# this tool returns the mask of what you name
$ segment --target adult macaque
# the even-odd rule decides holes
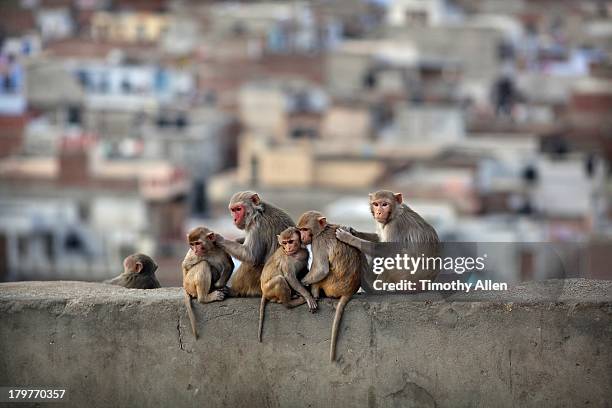
[[[370,210],[377,224],[377,234],[359,232],[352,229],[348,232],[344,229],[337,229],[336,234],[338,239],[360,250],[369,256],[389,255],[380,252],[382,247],[376,242],[405,244],[401,250],[415,256],[431,256],[436,254],[439,240],[436,230],[420,216],[403,202],[402,194],[384,190],[369,194]],[[436,268],[429,269],[423,268],[417,271],[397,270],[389,270],[378,276],[373,276],[369,273],[364,276],[364,289],[371,292],[374,279],[379,279],[385,282],[395,283],[405,280],[417,281],[421,279],[434,279],[437,274]]]
[[[295,307],[307,303],[310,311],[314,312],[317,308],[317,303],[305,287],[299,281],[307,271],[309,254],[307,249],[302,247],[299,230],[294,227],[289,227],[280,233],[277,237],[280,246],[268,260],[264,266],[261,276],[261,288],[262,294],[260,308],[258,338],[261,343],[266,301],[280,303],[288,307]],[[292,299],[292,289],[301,295],[301,297]]]
[[[155,272],[158,267],[151,257],[144,254],[137,253],[128,256],[124,259],[123,264],[124,272],[112,279],[105,281],[104,283],[122,286],[126,288],[143,289],[151,289],[160,288],[161,286],[155,275]]]
[[[193,333],[196,339],[198,337],[195,320],[191,303],[191,297],[195,297],[201,303],[209,303],[215,301],[220,301],[225,298],[228,288],[225,286],[233,270],[234,266],[232,259],[225,251],[214,244],[215,234],[207,228],[201,227],[196,227],[187,234],[187,241],[190,248],[181,264],[183,277],[184,298]]]
[[[278,247],[277,235],[287,228],[295,225],[290,216],[280,209],[271,204],[260,199],[257,193],[248,191],[233,194],[229,204],[229,209],[232,215],[234,224],[237,228],[245,231],[246,235],[242,244],[236,241],[227,240],[215,233],[216,244],[225,250],[232,256],[241,261],[241,264],[235,273],[231,283],[230,296],[254,296],[261,295],[261,289],[260,278],[264,264],[272,255]]]
[[[334,224],[329,224],[321,213],[316,211],[308,211],[301,216],[297,226],[300,231],[302,243],[306,245],[311,244],[313,258],[310,270],[301,283],[310,284],[313,296],[318,299],[321,289],[327,297],[340,298],[336,310],[332,330],[330,352],[330,360],[334,361],[339,326],[345,306],[360,287],[361,274],[367,272],[367,262],[364,255],[355,248],[336,239],[335,233],[339,226]]]

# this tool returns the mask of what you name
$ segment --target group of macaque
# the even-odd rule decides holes
[[[370,209],[377,224],[377,234],[359,232],[351,228],[329,223],[324,215],[316,211],[308,211],[301,216],[296,225],[285,211],[261,199],[257,193],[249,191],[239,192],[232,196],[229,205],[234,225],[245,232],[244,238],[230,240],[204,227],[193,228],[187,235],[189,249],[181,265],[186,305],[194,336],[198,337],[190,298],[196,298],[200,304],[224,300],[226,296],[235,297],[261,296],[259,315],[258,338],[261,342],[266,302],[271,301],[292,308],[306,303],[311,313],[317,311],[317,300],[322,296],[339,299],[332,327],[330,360],[335,361],[338,330],[345,306],[360,287],[369,293],[373,279],[369,270],[366,255],[373,257],[376,243],[381,242],[438,244],[437,232],[421,217],[404,203],[401,193],[382,190],[369,195]],[[109,282],[132,288],[158,288],[159,284],[154,275],[157,265],[149,256],[134,253],[124,260],[124,273]],[[385,279],[392,281],[415,278],[400,271],[393,271]],[[242,262],[232,275],[234,267],[232,257]],[[306,245],[311,245],[312,261],[308,270],[309,252]],[[231,276],[231,286],[226,286]]]

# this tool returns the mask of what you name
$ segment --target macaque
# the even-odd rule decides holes
[[[264,266],[261,276],[261,288],[262,294],[260,306],[258,340],[262,342],[262,333],[266,301],[270,301],[282,304],[289,308],[307,303],[310,311],[314,312],[317,308],[317,303],[308,291],[299,281],[307,271],[309,254],[307,249],[302,247],[299,230],[294,227],[289,227],[280,233],[277,237],[280,246],[268,260]],[[292,299],[292,289],[302,297]]]
[[[160,288],[161,286],[155,275],[155,273],[158,267],[151,257],[144,254],[137,253],[128,256],[124,259],[123,264],[124,272],[112,279],[105,281],[105,283],[122,286],[126,288],[141,289],[151,289]]]
[[[370,257],[385,255],[375,252],[382,246],[376,246],[375,242],[382,242],[406,244],[402,250],[414,256],[424,255],[429,256],[436,254],[439,240],[436,230],[420,216],[403,202],[402,194],[384,190],[369,194],[370,210],[377,224],[377,234],[359,232],[350,228],[348,233],[345,229],[337,229],[336,234],[338,239],[360,250]],[[421,269],[414,273],[404,270],[389,270],[375,277],[368,273],[364,280],[364,290],[371,292],[374,279],[395,283],[405,280],[417,281],[421,279],[434,279],[437,274],[436,270]]]
[[[232,259],[227,253],[214,244],[215,233],[204,227],[196,227],[187,233],[187,241],[190,248],[181,264],[183,277],[184,298],[194,337],[198,339],[195,320],[191,303],[191,297],[195,297],[201,304],[224,300],[228,290],[226,286],[234,267]]]
[[[335,234],[339,226],[327,223],[326,218],[320,213],[316,211],[308,211],[300,217],[297,227],[300,231],[302,243],[306,245],[311,244],[313,260],[310,270],[301,282],[306,285],[311,285],[311,291],[315,299],[319,298],[320,290],[324,292],[326,296],[340,299],[336,309],[332,330],[330,352],[330,362],[335,360],[336,345],[339,326],[345,306],[360,287],[361,275],[367,271],[367,262],[364,255],[355,248],[337,240]]]
[[[288,227],[294,226],[292,219],[287,213],[271,204],[260,199],[257,193],[249,191],[235,193],[230,200],[229,207],[235,226],[246,233],[244,242],[227,240],[215,233],[215,243],[236,259],[240,260],[241,264],[235,273],[231,283],[230,296],[256,296],[261,295],[261,289],[260,278],[264,264],[272,255],[278,247],[277,235]]]

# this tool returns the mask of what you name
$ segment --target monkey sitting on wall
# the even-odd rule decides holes
[[[277,236],[280,246],[268,260],[264,266],[261,277],[261,288],[262,294],[260,307],[258,339],[261,343],[265,308],[267,301],[280,303],[290,308],[307,303],[310,311],[314,312],[317,308],[317,303],[308,291],[299,281],[307,271],[309,254],[307,249],[302,247],[299,230],[294,227],[288,227]],[[292,289],[302,296],[292,300]]]
[[[187,241],[190,248],[181,264],[183,277],[184,298],[192,328],[194,336],[198,338],[195,320],[191,303],[191,297],[197,298],[199,303],[209,303],[215,301],[220,301],[224,299],[228,290],[226,284],[234,268],[233,260],[225,251],[214,244],[215,233],[204,227],[196,227],[187,234]]]
[[[264,264],[272,255],[278,247],[277,235],[288,227],[295,225],[292,219],[285,211],[261,199],[257,193],[250,191],[242,191],[234,194],[230,200],[229,207],[235,227],[246,232],[244,240],[236,241],[224,239],[221,235],[215,234],[215,243],[241,262],[233,277],[229,294],[233,296],[255,296],[261,294],[260,278]]]
[[[151,257],[141,253],[137,253],[128,256],[124,259],[123,264],[124,272],[112,279],[104,281],[105,283],[122,286],[126,288],[141,289],[151,289],[160,288],[161,286],[155,275],[155,272],[158,267]]]
[[[360,250],[369,256],[390,256],[385,251],[384,247],[375,243],[396,243],[403,244],[401,251],[413,256],[435,256],[438,251],[439,238],[434,228],[417,213],[404,203],[402,194],[384,190],[369,194],[369,207],[377,227],[377,234],[354,231],[351,227],[348,232],[344,228],[336,230],[336,235],[338,239]],[[384,282],[395,283],[407,280],[416,282],[421,279],[433,279],[438,275],[438,270],[434,268],[422,268],[416,271],[401,270],[393,269],[376,276],[369,272],[363,277],[362,288],[368,292],[374,291],[373,283],[376,278]],[[388,249],[394,253],[398,248]]]
[[[296,227],[300,230],[302,244],[311,244],[313,258],[310,270],[301,282],[306,285],[310,284],[313,297],[318,299],[321,289],[327,297],[340,298],[336,310],[332,328],[330,351],[330,360],[334,361],[339,326],[345,306],[360,287],[361,275],[367,272],[367,261],[363,253],[355,248],[336,239],[336,231],[339,225],[327,223],[326,218],[320,213],[316,211],[308,211],[301,216]]]

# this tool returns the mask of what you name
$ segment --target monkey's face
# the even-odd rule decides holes
[[[209,249],[210,247],[210,243],[206,241],[207,237],[201,237],[200,239],[190,242],[189,245],[191,249],[195,255],[200,257],[204,256]]]
[[[237,203],[229,206],[229,209],[232,215],[234,225],[239,229],[243,230],[246,225],[246,218],[247,210],[245,205],[241,202]]]
[[[317,234],[323,230],[326,226],[326,218],[320,213],[316,211],[308,211],[302,215],[298,221],[297,226],[300,233],[301,241],[304,245],[308,245],[312,243],[313,236]]]
[[[371,201],[370,206],[371,211],[373,216],[377,222],[384,224],[388,222],[389,218],[392,211],[393,204],[390,200],[384,199],[376,199]]]
[[[283,248],[284,252],[288,255],[293,255],[297,253],[301,246],[300,237],[300,233],[296,232],[288,236],[279,236],[279,243]]]
[[[303,228],[299,228],[301,242],[305,245],[308,245],[312,243],[312,238],[313,236],[312,229],[307,227],[301,227]]]

